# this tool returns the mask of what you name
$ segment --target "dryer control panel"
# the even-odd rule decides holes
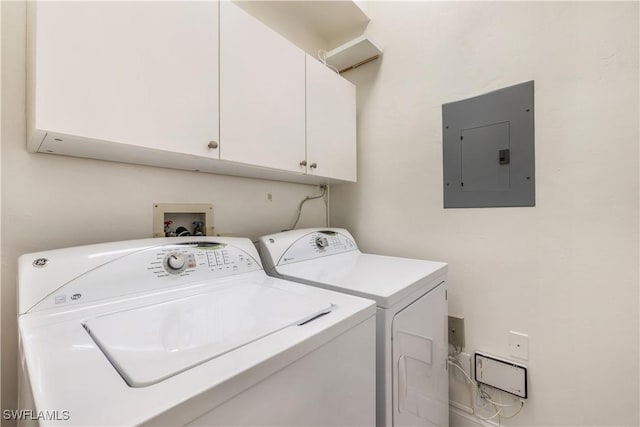
[[[278,260],[274,260],[276,265],[284,265],[305,260],[357,250],[357,246],[350,236],[338,231],[330,230],[316,230],[303,235],[291,243]],[[269,245],[268,239],[265,244]]]
[[[262,270],[261,264],[253,254],[234,245],[205,238],[206,239],[159,245],[135,251],[128,251],[123,255],[83,272],[60,286],[28,310],[33,311],[54,308],[151,291],[159,291],[163,289],[189,285],[195,282],[212,281],[234,275]],[[51,262],[73,264],[73,259],[57,259],[53,256]],[[92,256],[101,256],[100,252]]]

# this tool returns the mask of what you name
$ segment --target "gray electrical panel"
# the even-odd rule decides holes
[[[442,105],[443,133],[444,208],[451,208],[535,206],[534,114],[534,82],[530,81],[464,100]]]

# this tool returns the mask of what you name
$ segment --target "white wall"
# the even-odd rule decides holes
[[[217,232],[231,232],[255,239],[263,234],[279,231],[292,225],[298,204],[304,196],[318,193],[318,187],[312,186],[229,177],[40,154],[31,154],[26,151],[25,120],[25,3],[21,2],[2,2],[2,138],[2,258],[1,312],[2,316],[2,409],[16,408],[17,350],[16,319],[16,261],[20,253],[108,241],[152,237],[153,202],[198,202],[214,204],[214,219]],[[299,227],[325,224],[325,206],[321,199],[306,203]],[[267,193],[272,194],[272,201],[267,200]]]
[[[358,87],[359,183],[332,188],[332,225],[349,227],[365,251],[446,261],[450,263],[449,313],[465,316],[467,348],[508,356],[507,337],[509,329],[530,334],[530,396],[520,416],[502,423],[516,425],[638,425],[639,380],[638,373],[638,165],[639,126],[638,3],[486,2],[370,2],[367,9],[372,19],[367,32],[385,49],[382,59],[345,74]],[[535,83],[537,207],[529,208],[442,209],[441,104],[533,79]]]

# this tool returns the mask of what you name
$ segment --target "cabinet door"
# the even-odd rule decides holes
[[[218,157],[217,150],[208,149],[208,141],[219,139],[218,118],[218,2],[39,2],[34,10],[35,42],[31,67],[35,67],[35,129],[182,153]]]
[[[229,1],[220,3],[220,87],[221,159],[290,171],[305,172],[305,167],[299,164],[305,159],[305,56],[304,52]]]
[[[315,59],[307,55],[306,76],[307,154],[308,172],[315,175],[349,181],[356,181],[356,93],[355,86]],[[309,167],[315,163],[315,168]]]

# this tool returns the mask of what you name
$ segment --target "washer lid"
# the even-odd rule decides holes
[[[157,304],[100,316],[82,323],[98,346],[129,385],[133,387],[142,387],[154,384],[195,366],[287,327],[299,324],[331,310],[331,305],[328,301],[314,300],[298,294],[273,287],[251,283],[223,287],[215,291]]]
[[[358,251],[351,251],[335,255],[312,259],[291,264],[281,265],[275,267],[277,273],[286,279],[296,281],[375,300],[378,307],[389,308],[405,297],[425,286],[431,289],[438,285],[444,278],[447,272],[447,263],[368,254],[364,254]]]

